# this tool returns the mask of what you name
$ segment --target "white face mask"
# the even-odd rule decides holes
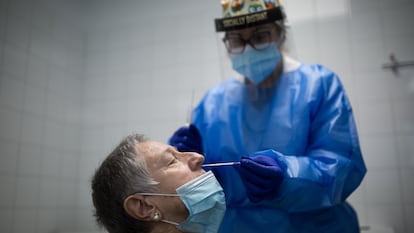
[[[189,211],[189,215],[185,221],[181,223],[165,220],[160,221],[175,225],[179,229],[185,232],[198,233],[217,233],[218,231],[226,209],[225,196],[222,188],[212,172],[210,171],[190,181],[176,189],[177,194],[144,193],[139,193],[142,195],[171,196],[179,196]]]

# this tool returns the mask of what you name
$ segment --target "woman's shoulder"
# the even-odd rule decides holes
[[[302,63],[296,70],[294,73],[296,77],[301,77],[301,80],[307,82],[311,82],[315,84],[320,83],[335,83],[340,82],[340,78],[339,77],[333,70],[326,66],[322,64],[316,63],[310,63],[308,64]]]
[[[229,78],[219,83],[208,90],[206,94],[209,95],[223,95],[226,93],[233,92],[237,90],[240,90],[244,86],[243,82],[239,79],[235,78]]]

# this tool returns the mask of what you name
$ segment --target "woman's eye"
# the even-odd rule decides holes
[[[244,45],[243,41],[239,39],[233,38],[229,39],[228,38],[228,43],[230,47],[240,47]]]
[[[175,158],[171,160],[168,165],[170,166],[175,164],[179,161]]]
[[[254,35],[252,39],[252,41],[253,43],[257,43],[266,42],[268,38],[268,35],[265,33],[259,33],[255,35]]]

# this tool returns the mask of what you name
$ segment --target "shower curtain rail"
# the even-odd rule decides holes
[[[390,63],[383,64],[382,67],[384,69],[390,69],[394,71],[397,71],[399,67],[400,68],[403,67],[414,66],[414,61],[398,61],[395,56],[394,54],[390,54],[389,59],[390,59]]]

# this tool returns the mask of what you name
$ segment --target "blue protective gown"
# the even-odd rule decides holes
[[[236,79],[227,80],[208,91],[193,113],[193,122],[201,132],[206,163],[240,161],[241,156],[253,156],[259,154],[264,154],[275,158],[282,167],[285,177],[278,196],[271,200],[253,203],[248,200],[242,181],[233,167],[221,167],[212,169],[226,193],[227,210],[220,229],[222,233],[304,232],[308,233],[359,232],[357,216],[352,207],[346,202],[346,198],[359,186],[366,172],[366,168],[361,153],[351,106],[339,78],[330,70],[320,65],[301,65],[295,70],[283,73],[275,85],[269,88],[261,88],[249,86]]]

